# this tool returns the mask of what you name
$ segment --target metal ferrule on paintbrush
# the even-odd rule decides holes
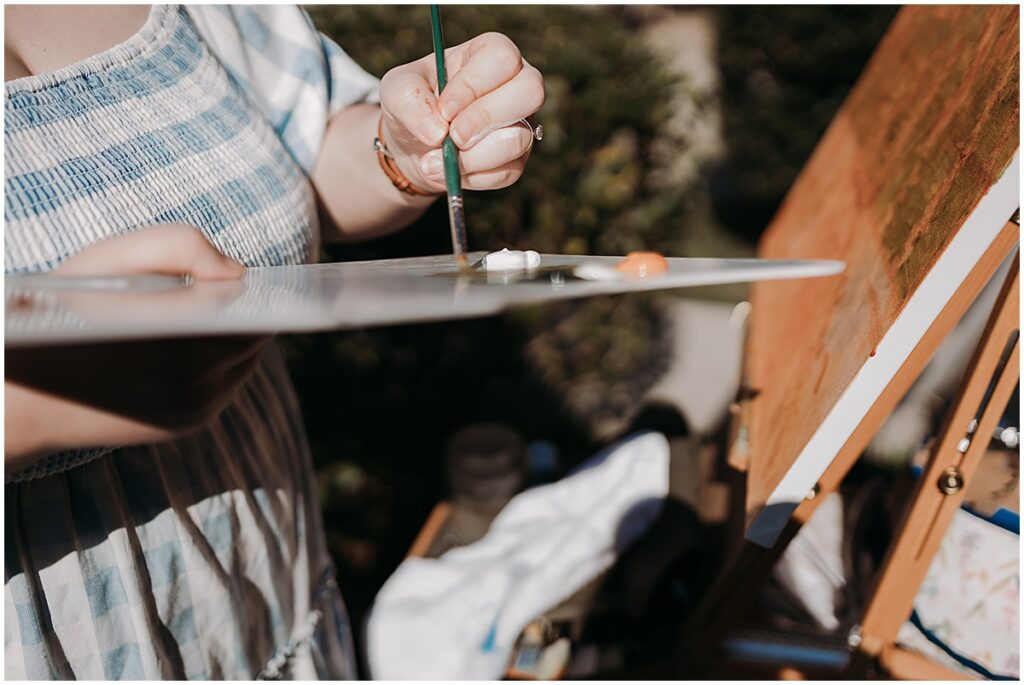
[[[465,216],[462,192],[455,193],[449,188],[447,197],[453,252],[457,260],[461,262],[466,262],[467,242]]]
[[[442,149],[453,252],[460,264],[466,264],[467,242],[466,225],[458,154],[458,150],[449,134],[442,143]],[[430,5],[433,42],[437,73],[439,98],[445,87],[447,82],[443,36],[438,5]]]

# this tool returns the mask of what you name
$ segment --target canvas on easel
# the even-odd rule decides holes
[[[1018,11],[1015,7],[907,7],[896,19],[767,230],[760,246],[760,256],[796,258],[807,253],[844,260],[848,267],[842,276],[815,281],[757,285],[753,288],[746,382],[759,392],[750,409],[747,507],[751,540],[768,545],[828,465],[1019,205]]]

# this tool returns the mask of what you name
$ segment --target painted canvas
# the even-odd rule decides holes
[[[748,538],[763,545],[772,544],[788,517],[821,475],[949,298],[1019,206],[1019,8],[1015,6],[913,6],[902,9],[763,236],[759,254],[766,258],[832,258],[847,262],[844,274],[816,280],[756,284],[753,289],[745,380],[753,392],[746,429]]]

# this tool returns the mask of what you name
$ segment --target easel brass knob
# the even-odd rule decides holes
[[[959,469],[954,466],[950,466],[943,472],[938,481],[938,486],[941,492],[947,495],[954,494],[962,489],[964,483],[964,479]]]

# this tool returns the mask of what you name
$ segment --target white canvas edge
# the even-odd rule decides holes
[[[767,548],[774,544],[793,511],[810,491],[960,285],[1019,205],[1020,187],[1020,158],[1018,149],[1007,169],[981,200],[916,290],[876,348],[876,354],[868,359],[822,422],[748,527],[745,538]]]

